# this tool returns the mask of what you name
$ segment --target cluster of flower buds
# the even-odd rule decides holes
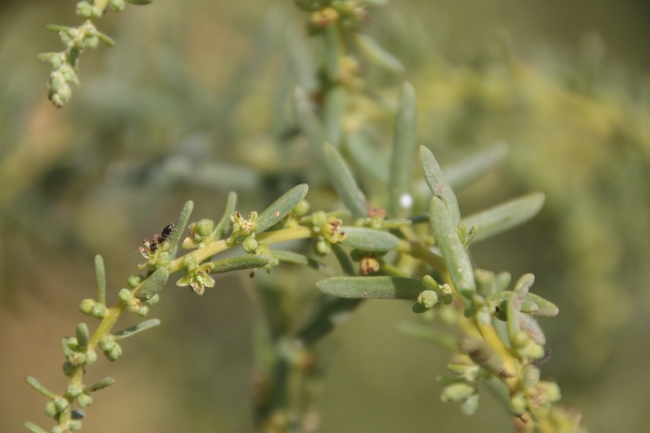
[[[316,245],[316,252],[320,255],[328,255],[331,251],[331,245],[339,242],[345,240],[345,232],[339,230],[339,229],[343,221],[333,216],[328,216],[324,211],[319,211],[312,214],[310,219],[314,232],[319,234],[319,235]]]
[[[172,232],[174,227],[172,223],[163,228],[160,235],[155,234],[150,241],[143,239],[143,246],[139,248],[139,250],[143,257],[147,259],[147,262],[139,265],[139,269],[162,267],[168,266],[170,262],[170,254],[169,254],[171,246],[168,239]]]

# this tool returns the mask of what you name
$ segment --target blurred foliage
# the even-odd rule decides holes
[[[100,251],[107,260],[109,284],[117,287],[139,259],[134,255],[140,240],[170,223],[187,197],[195,200],[200,215],[220,215],[227,191],[237,189],[246,210],[265,204],[293,185],[307,180],[313,188],[309,201],[325,208],[335,199],[318,170],[311,170],[307,142],[293,137],[294,121],[288,99],[295,83],[314,89],[315,64],[301,61],[320,48],[304,36],[304,29],[285,1],[197,2],[162,2],[102,20],[118,46],[86,54],[74,101],[64,110],[54,110],[44,96],[47,67],[35,60],[34,53],[56,48],[57,40],[41,29],[49,22],[71,23],[77,20],[66,2],[4,2],[0,7],[0,162],[0,287],[3,309],[0,315],[0,364],[7,373],[2,381],[0,431],[14,431],[38,403],[18,378],[34,372],[53,381],[60,375],[38,361],[55,356],[58,338],[77,323],[67,319],[93,282],[90,256]],[[644,361],[648,329],[650,236],[650,109],[642,86],[610,71],[600,38],[588,35],[576,60],[546,53],[517,55],[506,35],[484,42],[485,22],[473,33],[469,24],[460,26],[452,2],[440,2],[445,14],[431,15],[429,2],[397,2],[388,13],[377,15],[374,34],[406,64],[419,97],[420,141],[433,148],[444,166],[496,141],[507,140],[511,151],[505,170],[459,196],[464,214],[526,191],[543,190],[548,197],[542,219],[487,247],[476,246],[474,261],[482,267],[537,273],[539,293],[559,304],[562,313],[546,334],[556,354],[547,367],[563,386],[565,397],[582,408],[592,431],[642,430],[649,397]],[[197,301],[182,290],[160,306],[164,330],[142,350],[151,357],[140,365],[119,367],[134,389],[114,390],[103,417],[113,417],[118,410],[131,431],[214,431],[251,431],[247,382],[252,365],[249,335],[258,311],[247,297],[251,282],[228,277],[217,282],[227,287],[219,295]],[[444,364],[431,365],[431,350],[392,331],[397,320],[409,313],[407,306],[365,305],[343,334],[323,402],[323,431],[396,431],[428,431],[435,421],[441,430],[503,428],[505,416],[487,406],[469,421],[438,403],[439,386],[432,381]],[[359,95],[352,105],[373,121],[385,124],[385,130],[367,131],[370,136],[389,137],[394,107],[384,101],[395,98],[397,79],[381,71],[366,77],[376,93]],[[273,279],[257,278],[269,297],[291,309],[313,293],[314,274],[278,269]],[[456,34],[475,46],[456,51]],[[103,432],[101,415],[86,428]],[[446,14],[454,31],[441,36]],[[515,32],[521,28],[515,5],[512,20]],[[132,400],[141,405],[140,413],[128,413]],[[297,327],[278,316],[278,326]],[[388,152],[389,140],[375,140]],[[635,2],[622,2],[621,8],[633,9]],[[633,64],[647,66],[640,56]]]

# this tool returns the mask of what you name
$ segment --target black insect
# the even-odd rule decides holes
[[[174,227],[174,224],[169,224],[161,231],[160,242],[165,241],[171,234]]]

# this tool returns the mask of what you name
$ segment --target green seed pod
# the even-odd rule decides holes
[[[115,12],[119,12],[123,10],[125,6],[125,1],[123,0],[110,0],[109,2],[109,6],[111,10]]]
[[[89,2],[85,1],[81,1],[76,4],[76,13],[77,15],[87,19],[93,17],[93,8],[91,4]]]
[[[457,402],[466,399],[475,393],[475,387],[467,383],[454,383],[444,388],[444,389],[441,395],[442,402]]]
[[[96,361],[98,357],[95,351],[94,350],[90,350],[86,352],[86,363],[89,364],[94,364]]]
[[[431,290],[425,290],[418,295],[417,302],[422,305],[427,309],[431,309],[438,301],[438,297],[435,291]]]
[[[242,244],[242,247],[246,253],[250,254],[255,252],[258,247],[258,243],[255,238],[254,235],[249,235],[251,236],[246,237]]]
[[[53,400],[49,400],[45,405],[44,412],[48,417],[54,418],[59,412]]]
[[[69,377],[72,375],[74,367],[75,367],[70,361],[63,363],[62,368],[63,371],[66,376]]]
[[[82,388],[77,385],[72,384],[67,387],[65,395],[73,398],[77,396],[83,392]]]
[[[118,294],[118,299],[124,303],[128,303],[132,301],[132,295],[129,289],[124,288],[123,287]]]
[[[329,254],[331,251],[331,245],[327,240],[322,237],[318,240],[318,241],[316,245],[316,252],[320,255],[324,255],[322,256]]]
[[[103,319],[105,315],[106,311],[106,307],[102,304],[97,302],[93,306],[90,313],[91,316],[98,319]]]
[[[68,408],[70,404],[67,399],[66,399],[62,397],[57,398],[53,400],[55,406],[58,412],[59,411],[60,412]]]
[[[83,300],[82,301],[79,306],[80,311],[85,314],[90,315],[93,307],[96,303],[96,301],[92,299],[88,298]]]
[[[510,398],[510,410],[515,416],[519,416],[523,415],[526,411],[528,406],[525,396],[519,393]]]
[[[147,315],[149,311],[149,309],[147,306],[141,305],[138,309],[136,313],[140,316],[143,317]]]
[[[143,282],[145,278],[143,275],[133,274],[132,273],[127,280],[127,285],[128,283],[129,287],[134,288],[136,287]]]
[[[310,207],[309,203],[305,200],[303,199],[292,209],[292,213],[297,216],[301,217],[307,213]]]
[[[478,408],[479,400],[479,394],[473,394],[461,403],[461,410],[465,415],[470,416],[474,414]]]
[[[214,221],[207,219],[202,219],[196,223],[193,228],[193,231],[197,234],[202,238],[210,236],[214,228]]]
[[[522,371],[521,377],[522,385],[524,389],[530,389],[535,387],[539,383],[540,375],[540,369],[533,365],[528,364],[524,367]]]
[[[192,254],[187,254],[183,259],[183,267],[186,272],[190,272],[193,269],[199,265],[199,261],[197,257]]]
[[[85,392],[83,392],[77,396],[76,400],[79,407],[84,408],[88,407],[92,402],[93,398],[92,397],[89,393]]]
[[[106,351],[110,351],[114,348],[116,343],[115,342],[112,336],[107,336],[103,338],[102,338],[98,344],[101,350]]]
[[[318,211],[312,214],[312,222],[315,231],[320,231],[320,228],[325,224],[327,220],[327,216],[325,212],[321,211]]]

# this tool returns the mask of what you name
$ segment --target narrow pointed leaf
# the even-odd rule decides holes
[[[68,30],[70,28],[67,26],[52,24],[51,24],[46,26],[46,30],[48,31],[57,33]]]
[[[255,229],[255,233],[259,233],[263,232],[283,219],[306,195],[308,191],[308,186],[305,184],[301,184],[294,187],[288,191],[279,198],[266,209],[260,213],[257,219],[257,228]]]
[[[269,264],[270,262],[270,257],[259,255],[252,255],[250,256],[242,256],[225,259],[213,262],[214,265],[211,271],[211,274],[217,274],[239,270],[260,268]]]
[[[301,131],[304,133],[312,147],[319,152],[326,140],[326,136],[323,125],[316,115],[311,102],[302,88],[298,87],[294,90],[293,99],[293,104],[296,120]]]
[[[171,233],[169,237],[170,247],[170,259],[174,259],[176,255],[177,247],[183,233],[188,224],[193,208],[194,203],[190,200],[185,203],[183,207]]]
[[[332,244],[332,249],[344,273],[349,276],[353,276],[356,275],[356,268],[350,257],[339,244]]]
[[[338,27],[337,25],[331,24],[325,28],[324,37],[324,45],[325,51],[324,55],[325,61],[325,69],[329,78],[333,81],[337,80],[339,68],[339,62],[341,47],[340,37]]]
[[[346,298],[398,299],[406,299],[413,300],[417,299],[419,293],[425,290],[421,281],[416,279],[397,277],[378,276],[376,277],[335,277],[329,278],[319,281],[316,285],[322,292],[339,297]]]
[[[364,251],[369,251],[380,252],[393,250],[397,248],[399,244],[399,239],[393,235],[387,232],[361,227],[346,226],[340,228],[339,231],[344,232],[346,237],[340,244],[356,249]]]
[[[32,432],[33,433],[47,433],[46,431],[35,424],[30,422],[25,422],[23,425],[25,429],[26,429]]]
[[[413,336],[429,340],[442,347],[454,353],[462,353],[459,348],[457,338],[451,335],[442,333],[430,327],[410,322],[403,322],[398,325],[398,329]]]
[[[137,5],[144,5],[149,4],[153,2],[153,0],[126,0],[126,2]]]
[[[314,259],[301,254],[294,253],[294,252],[278,250],[269,250],[268,254],[275,258],[279,260],[297,264],[310,267],[314,269],[327,275],[334,275],[334,270],[327,265]]]
[[[450,186],[455,192],[472,184],[486,175],[498,167],[508,154],[508,146],[504,143],[500,143],[492,147],[483,151],[474,154],[444,170],[444,177]]]
[[[420,166],[426,182],[430,189],[433,195],[438,197],[444,202],[451,217],[455,228],[460,221],[460,214],[457,199],[451,187],[445,178],[444,174],[432,152],[426,146],[420,146],[419,156]]]
[[[319,341],[337,327],[346,321],[351,315],[352,311],[356,309],[364,299],[358,299],[336,298],[324,304],[314,318],[298,332],[297,337],[300,340],[307,346],[311,346]]]
[[[546,339],[543,331],[535,319],[531,316],[527,314],[521,313],[519,316],[519,326],[523,329],[532,337],[534,341],[541,345],[546,345]]]
[[[336,147],[340,146],[342,130],[342,120],[347,99],[346,91],[340,86],[337,86],[327,92],[323,109],[323,120],[328,140]]]
[[[105,268],[103,258],[99,255],[95,255],[95,269],[97,285],[98,293],[98,302],[103,305],[107,304],[106,303],[106,281]]]
[[[532,302],[539,308],[535,311],[523,311],[536,317],[545,318],[556,316],[559,312],[559,308],[551,302],[533,293],[528,293],[524,298],[524,302]],[[514,296],[514,291],[503,291],[493,294],[490,298],[490,302],[498,304],[505,300],[507,300]]]
[[[516,296],[512,296],[507,302],[507,321],[508,335],[511,342],[514,342],[517,334],[520,330],[520,313],[518,310],[518,304],[519,300]]]
[[[86,392],[92,392],[100,390],[110,386],[114,384],[115,380],[111,377],[107,377],[90,386],[84,388],[85,393]]]
[[[388,183],[389,175],[389,159],[387,154],[384,154],[383,150],[369,144],[366,138],[360,133],[346,134],[346,147],[348,155],[354,166],[384,185]]]
[[[147,300],[152,298],[160,291],[167,281],[169,276],[169,270],[166,268],[159,268],[148,277],[134,290],[134,294],[138,299]]]
[[[357,33],[357,43],[363,53],[369,60],[377,65],[393,72],[399,73],[404,71],[404,66],[396,57],[381,46],[381,45],[368,35]]]
[[[28,385],[41,394],[51,399],[54,399],[58,397],[57,395],[48,389],[38,381],[38,380],[31,376],[26,376],[25,381]]]
[[[113,339],[118,340],[125,339],[133,336],[139,333],[154,327],[160,325],[160,320],[156,319],[151,319],[120,331],[113,334]]]
[[[488,238],[521,224],[533,218],[540,210],[544,202],[545,198],[544,193],[534,193],[508,202],[468,217],[462,221],[470,228],[473,226],[477,227],[477,232],[472,242],[477,242]]]
[[[87,350],[88,346],[89,336],[88,326],[84,323],[79,323],[76,329],[76,336],[78,343],[79,348],[83,351]]]
[[[99,39],[108,46],[112,48],[115,44],[114,40],[107,35],[101,32],[97,32],[96,34]]]
[[[213,232],[213,239],[218,240],[222,239],[229,230],[231,226],[231,220],[230,218],[233,212],[234,213],[236,209],[237,199],[237,194],[234,192],[230,192],[228,196],[225,209],[221,219],[215,228]]]
[[[390,169],[389,192],[389,208],[393,217],[398,217],[405,213],[400,204],[402,199],[405,195],[410,196],[413,178],[413,169],[417,139],[416,110],[416,101],[413,86],[409,83],[405,83],[402,88],[398,108]]]
[[[457,232],[456,227],[448,211],[448,207],[444,201],[435,195],[432,198],[430,206],[430,220],[432,227],[434,237],[441,252],[450,277],[454,285],[460,296],[468,300],[465,293],[476,289],[474,280],[473,271],[467,252]]]
[[[331,180],[336,190],[346,207],[352,214],[354,218],[362,218],[367,216],[367,202],[365,197],[357,185],[352,174],[343,158],[335,147],[326,142],[324,149],[325,162],[329,171]]]

